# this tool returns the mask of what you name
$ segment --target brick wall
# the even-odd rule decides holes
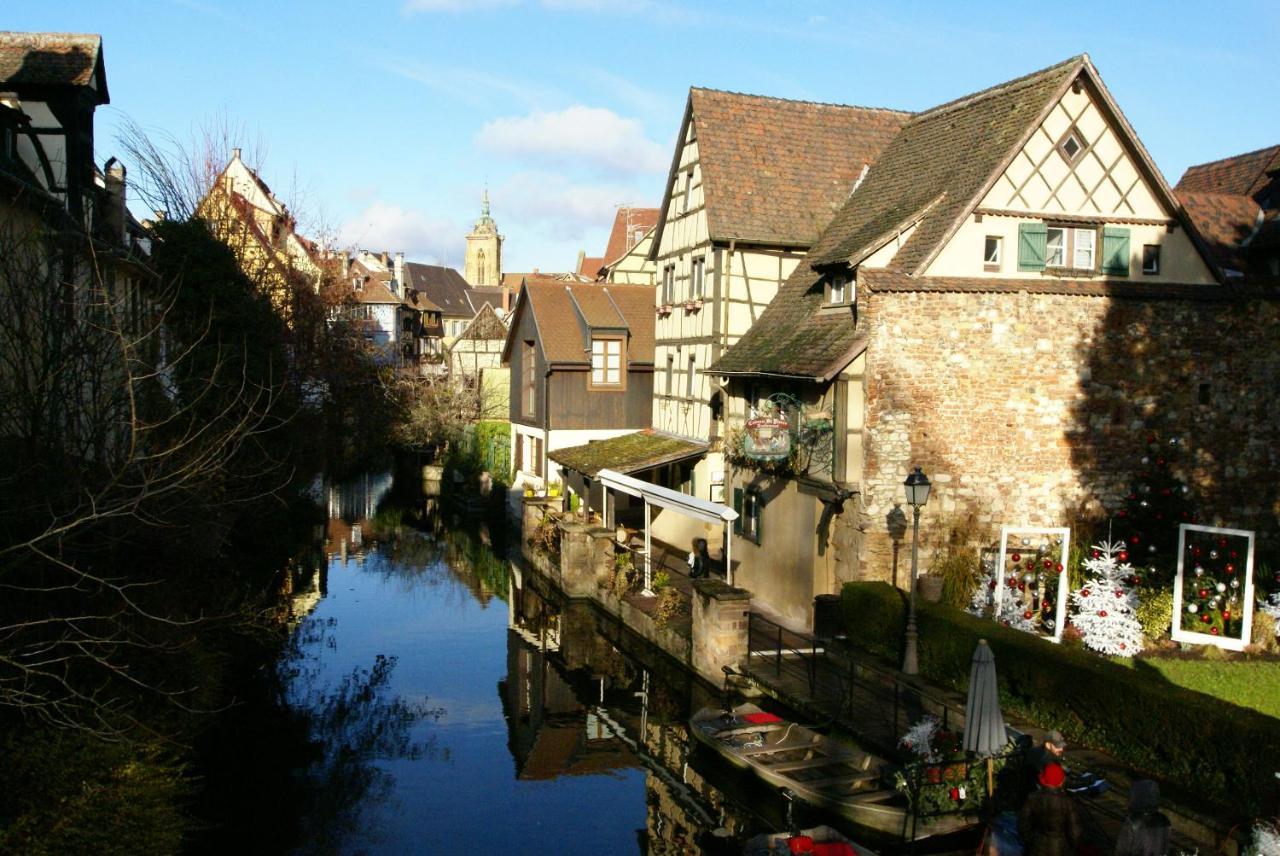
[[[1276,531],[1280,452],[1280,302],[1265,300],[1204,301],[1031,294],[863,292],[858,323],[869,330],[866,384],[867,421],[862,506],[863,537],[859,577],[888,579],[893,551],[884,520],[895,502],[903,502],[902,483],[911,465],[921,465],[936,487],[920,521],[923,540],[947,518],[970,511],[995,533],[1001,524],[1068,525],[1080,512],[1104,517],[1121,506],[1150,433],[1180,439],[1185,450],[1181,475],[1195,487],[1202,521],[1259,530],[1264,541]]]

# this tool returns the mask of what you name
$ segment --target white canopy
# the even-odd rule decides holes
[[[740,515],[732,508],[637,479],[609,469],[603,469],[595,476],[606,490],[605,510],[608,515],[607,490],[614,490],[642,499],[645,504],[645,594],[650,594],[651,564],[650,506],[670,509],[676,513],[709,523],[727,524],[737,519]],[[732,539],[730,535],[725,541],[725,565],[726,581],[732,586],[732,568],[729,547]]]

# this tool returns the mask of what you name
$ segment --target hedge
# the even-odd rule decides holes
[[[1086,651],[1058,645],[939,604],[917,601],[918,654],[921,677],[963,692],[967,687],[973,653],[979,638],[987,639],[996,659],[1003,707],[1046,728],[1057,728],[1074,741],[1105,750],[1119,761],[1185,787],[1187,791],[1254,815],[1276,788],[1275,772],[1280,770],[1280,720],[1171,684],[1153,671],[1127,667]],[[905,630],[906,595],[888,583],[847,583],[841,596],[847,638],[855,645],[892,658],[899,658]]]

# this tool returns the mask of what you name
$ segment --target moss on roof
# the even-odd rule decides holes
[[[547,457],[563,466],[593,478],[601,469],[611,469],[624,473],[631,473],[706,452],[706,445],[645,430],[634,433],[549,452]]]

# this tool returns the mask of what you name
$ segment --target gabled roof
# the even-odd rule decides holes
[[[1280,168],[1280,144],[1270,147],[1208,163],[1191,166],[1186,171],[1175,188],[1179,193],[1186,192],[1225,194],[1253,197],[1277,181],[1277,172]],[[1280,205],[1280,198],[1272,201],[1273,206]],[[1260,203],[1265,203],[1264,199],[1255,199]]]
[[[569,284],[554,278],[526,276],[513,315],[511,330],[518,329],[520,314],[531,311],[545,359],[548,363],[569,364],[589,364],[592,332],[628,332],[627,364],[652,364],[654,357],[654,323],[653,292],[650,286],[611,284]],[[502,361],[509,361],[512,340],[509,336]]]
[[[1246,254],[1240,244],[1251,238],[1264,222],[1263,210],[1250,196],[1242,194],[1195,192],[1178,189],[1178,196],[1217,265],[1224,270],[1231,270],[1243,273],[1248,266]]]
[[[479,312],[483,307],[488,306],[496,310],[504,308],[505,299],[508,291],[502,286],[471,286],[468,294],[469,300],[475,311]]]
[[[584,264],[580,273],[588,273],[594,277],[602,267],[615,263],[634,247],[657,223],[659,218],[659,209],[622,206],[617,211],[614,222],[603,257],[593,261],[597,262],[594,267],[589,268]]]
[[[502,340],[506,338],[508,331],[507,325],[498,317],[493,306],[486,303],[482,305],[477,314],[455,341],[482,340]]]
[[[848,195],[866,165],[874,162],[910,114],[902,111],[790,100],[693,87],[690,92],[664,194],[651,256],[656,256],[690,123],[697,141],[708,228],[711,239],[780,246],[809,247]]]
[[[404,285],[420,292],[446,316],[459,317],[473,317],[476,311],[469,296],[470,287],[460,273],[452,268],[411,262],[405,262],[404,267],[406,281]]]
[[[2,31],[0,35],[0,83],[10,89],[20,89],[25,86],[50,87],[93,87],[96,91],[95,104],[109,103],[100,35],[64,33],[30,33]]]
[[[1084,54],[1034,73],[920,113],[905,124],[754,325],[708,372],[722,374],[765,374],[827,380],[856,357],[864,345],[851,312],[823,308],[822,266],[858,263],[898,231],[915,224],[914,231],[892,259],[893,274],[910,279],[919,277],[1070,85],[1080,78],[1096,92],[1099,105],[1111,118],[1157,198],[1186,222],[1180,207]],[[881,272],[859,270],[859,288],[864,278]]]
[[[583,256],[576,272],[580,276],[595,279],[605,262],[603,257],[591,257]]]

